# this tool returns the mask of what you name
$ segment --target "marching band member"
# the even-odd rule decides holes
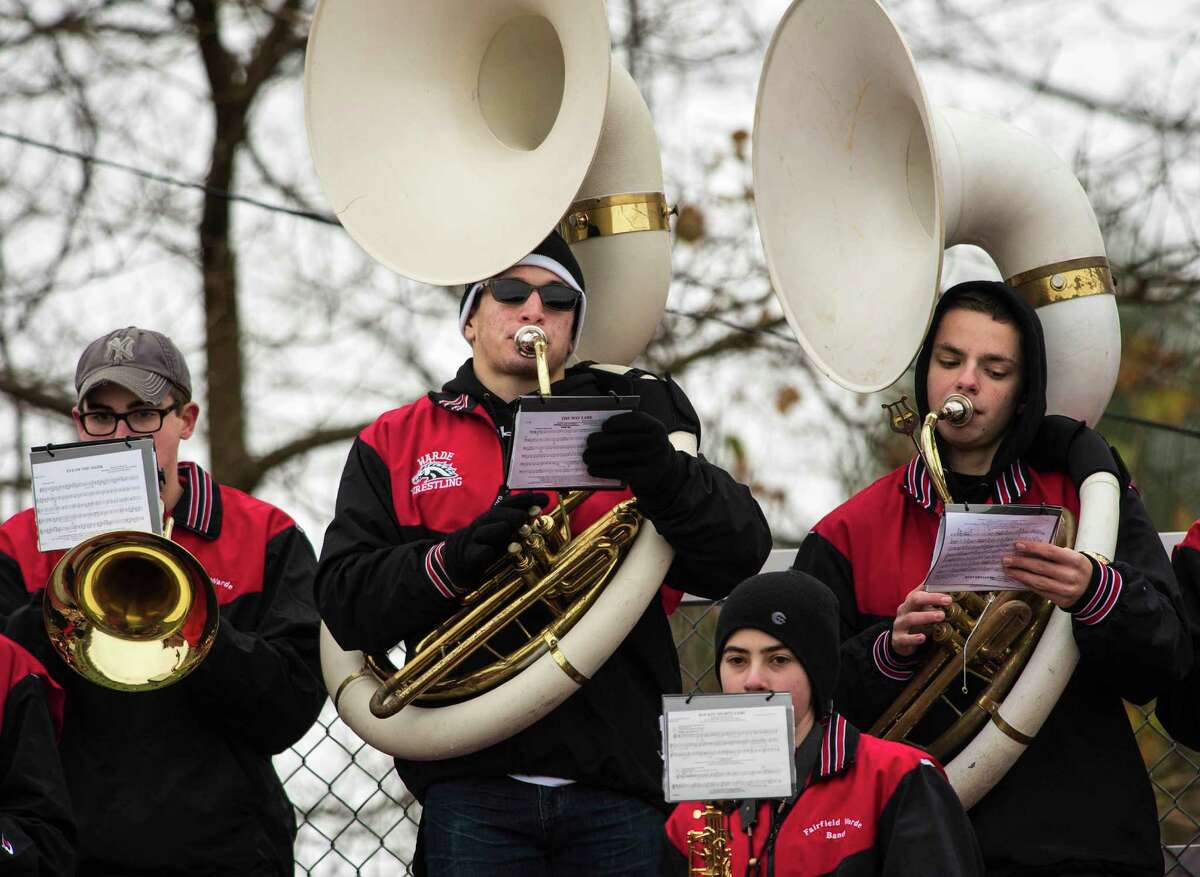
[[[56,740],[62,729],[63,693],[44,668],[31,654],[7,637],[0,635],[0,874],[33,877],[40,875],[73,873],[76,839],[76,830]]]
[[[637,395],[640,409],[613,416],[589,439],[584,459],[591,474],[626,481],[641,510],[677,552],[667,582],[716,599],[764,562],[771,543],[765,519],[748,490],[709,462],[674,450],[667,438],[673,430],[700,431],[695,413],[680,389],[670,381],[564,364],[582,328],[587,302],[581,269],[562,237],[553,231],[533,252],[498,276],[469,287],[461,302],[460,327],[474,354],[442,389],[381,416],[357,437],[347,461],[315,582],[319,609],[333,636],[345,650],[386,651],[402,639],[411,644],[449,615],[511,540],[531,505],[546,505],[547,494],[509,494],[504,485],[516,398],[537,388],[536,365],[514,347],[514,332],[528,324],[540,326],[549,337],[547,356],[554,395]],[[569,874],[653,875],[659,866],[664,814],[657,724],[661,694],[680,691],[680,667],[662,602],[654,600],[624,642],[588,683],[550,714],[516,736],[468,756],[430,762],[396,759],[399,776],[424,805],[417,848],[421,866],[438,875]],[[629,491],[600,491],[573,512],[574,533],[630,495]]]
[[[1012,289],[1000,283],[973,282],[956,285],[941,297],[915,367],[920,416],[954,391],[971,398],[975,416],[962,428],[940,421],[937,434],[951,495],[960,501],[1060,504],[1078,515],[1076,484],[1099,468],[1117,472],[1123,488],[1116,558],[1111,564],[1050,544],[1017,542],[1005,562],[1007,574],[1071,614],[1074,636],[1081,655],[1077,670],[1034,741],[1009,772],[970,812],[990,874],[1162,874],[1162,861],[1154,798],[1121,698],[1144,704],[1190,666],[1191,651],[1174,577],[1157,536],[1119,458],[1091,452],[1096,434],[1065,418],[1045,418],[1046,349],[1037,315]],[[941,620],[950,596],[924,592],[920,586],[928,568],[941,510],[920,456],[869,486],[817,523],[799,550],[795,565],[829,583],[839,600],[844,643],[838,703],[853,720],[871,723],[905,686],[922,657],[926,626]]]
[[[1176,740],[1193,749],[1200,749],[1200,661],[1194,661],[1191,672],[1180,682],[1161,694],[1156,705],[1156,714],[1164,728]],[[1184,599],[1194,652],[1200,640],[1200,519],[1192,524],[1184,538],[1173,550],[1172,564]]]
[[[133,694],[96,686],[71,670],[51,647],[42,619],[42,591],[61,552],[38,552],[33,509],[22,511],[0,527],[0,605],[9,616],[6,632],[40,658],[67,694],[61,750],[64,770],[80,828],[80,875],[292,875],[295,816],[270,759],[309,731],[326,697],[318,666],[318,618],[310,596],[315,559],[309,540],[286,513],[214,480],[199,465],[178,460],[179,445],[195,431],[201,410],[191,397],[190,373],[177,345],[159,332],[130,327],[108,333],[86,347],[76,369],[77,404],[73,412],[80,439],[152,435],[163,487],[161,495],[166,515],[174,518],[173,539],[198,558],[215,585],[221,617],[213,649],[193,672],[172,686]]]
[[[732,874],[770,877],[835,874],[843,875],[932,874],[965,877],[983,874],[983,861],[964,810],[937,763],[920,751],[904,744],[881,740],[860,732],[835,710],[832,697],[839,674],[838,602],[829,588],[808,574],[790,571],[756,575],[737,586],[721,609],[715,634],[716,668],[724,693],[789,691],[796,717],[795,737],[798,796],[786,801],[741,802],[730,818]],[[689,851],[688,832],[704,829],[695,802],[679,804],[667,822],[670,870],[683,874]]]

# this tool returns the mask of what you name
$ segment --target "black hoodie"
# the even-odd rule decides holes
[[[923,419],[930,409],[926,385],[933,345],[939,325],[945,314],[957,306],[964,294],[972,293],[998,300],[1013,320],[1020,334],[1023,373],[1022,396],[1009,429],[993,457],[991,468],[984,478],[989,484],[994,481],[997,474],[1027,454],[1036,437],[1045,413],[1047,364],[1044,337],[1040,321],[1033,309],[1010,287],[1002,283],[990,281],[969,281],[955,286],[945,292],[938,301],[930,326],[915,363],[915,391],[919,416]],[[939,450],[945,453],[939,436]]]

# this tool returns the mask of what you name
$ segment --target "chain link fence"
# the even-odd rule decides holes
[[[297,813],[296,874],[317,877],[378,877],[410,873],[421,808],[396,776],[391,759],[361,742],[339,719],[328,701],[317,723],[299,743],[274,761]],[[1165,873],[1174,877],[1200,876],[1200,754],[1174,743],[1153,717],[1153,710],[1127,705],[1127,711],[1147,767],[1157,801],[1164,849]],[[704,601],[682,605],[670,619],[682,666],[683,690],[718,690],[713,668],[712,641],[719,606]]]

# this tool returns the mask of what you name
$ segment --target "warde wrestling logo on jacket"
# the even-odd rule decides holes
[[[413,496],[428,491],[461,486],[463,481],[452,461],[455,455],[453,451],[432,451],[417,458],[417,472],[411,479],[411,492]]]

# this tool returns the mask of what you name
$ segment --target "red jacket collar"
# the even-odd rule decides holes
[[[220,534],[222,518],[222,505],[219,487],[204,469],[192,462],[179,462],[178,474],[183,493],[171,513],[176,525],[209,540],[215,540]]]
[[[901,491],[909,496],[926,510],[937,511],[940,506],[940,500],[935,491],[924,459],[919,455],[915,455],[906,468],[900,486]],[[989,502],[994,503],[1017,503],[1029,489],[1030,479],[1028,467],[1023,461],[1017,460],[997,473]]]

